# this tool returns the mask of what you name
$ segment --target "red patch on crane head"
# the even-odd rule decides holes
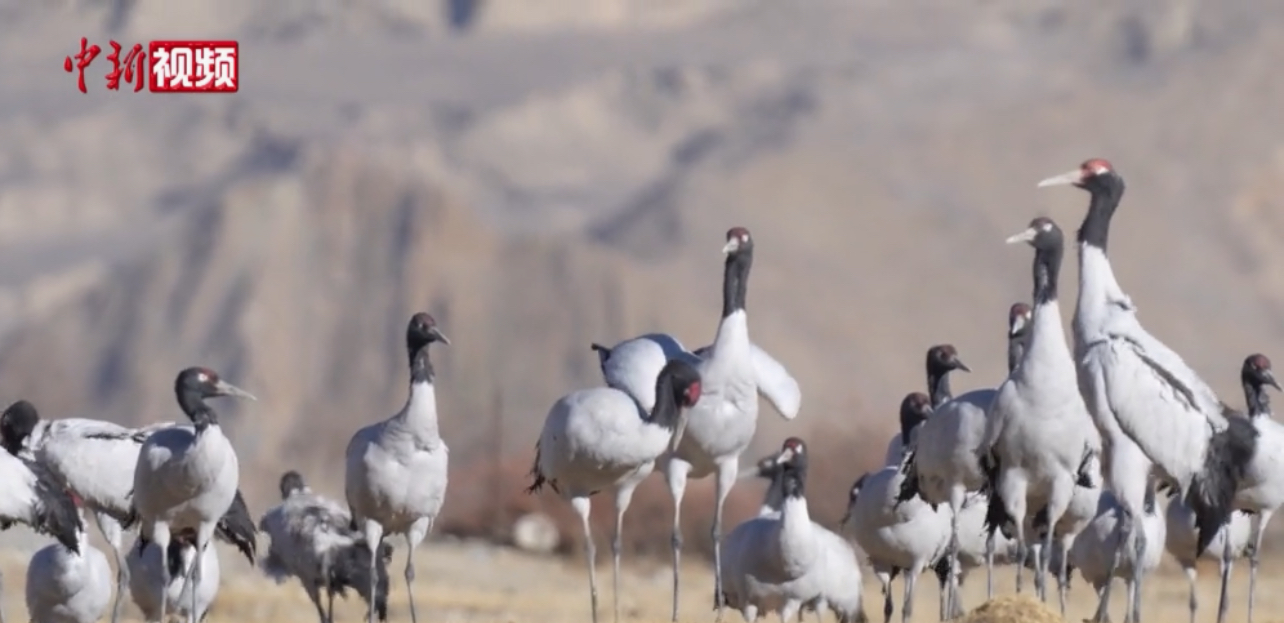
[[[1099,175],[1105,174],[1114,171],[1113,166],[1106,160],[1102,158],[1091,158],[1082,163],[1080,168],[1083,175],[1083,179],[1087,179]]]

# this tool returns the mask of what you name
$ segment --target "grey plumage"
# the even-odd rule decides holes
[[[415,548],[430,532],[443,503],[448,485],[448,448],[439,435],[433,369],[429,356],[429,347],[433,342],[451,343],[440,331],[431,315],[421,312],[412,316],[407,326],[406,342],[410,371],[410,386],[405,406],[390,418],[359,429],[350,440],[346,450],[345,496],[354,521],[361,529],[371,547],[378,547],[386,534],[404,534],[407,542],[406,582],[412,622],[417,621],[413,591]],[[375,594],[376,564],[380,557],[372,556],[369,574],[372,584],[369,593]],[[367,616],[367,623],[374,623],[377,614],[372,600]]]
[[[195,530],[195,550],[186,580],[200,587],[204,555],[217,530],[217,525],[234,505],[239,481],[239,466],[235,451],[219,426],[216,413],[204,402],[207,397],[234,396],[250,399],[254,397],[219,378],[212,370],[193,366],[180,372],[175,381],[175,394],[179,405],[192,422],[192,426],[171,426],[157,431],[147,438],[139,452],[134,474],[133,501],[141,520],[140,540],[154,542],[160,553],[166,552],[172,539],[185,530]],[[167,565],[161,564],[157,592],[163,592],[170,584]],[[191,591],[192,601],[188,614],[190,622],[195,623],[200,609],[196,603],[197,591]],[[228,528],[244,525],[238,519],[233,518]],[[165,616],[166,602],[161,601],[161,619]],[[237,538],[236,529],[229,529],[229,534]]]
[[[265,513],[257,526],[271,538],[268,553],[262,563],[263,571],[280,582],[294,576],[299,579],[318,612],[321,622],[325,623],[333,618],[333,599],[335,595],[346,597],[347,589],[354,589],[369,604],[373,605],[380,621],[386,620],[389,583],[387,566],[392,550],[391,544],[383,543],[378,560],[371,561],[371,549],[363,533],[351,526],[351,517],[347,509],[332,500],[313,492],[296,471],[287,471],[281,479],[282,502]],[[377,575],[373,584],[370,577],[372,562]],[[320,598],[323,591],[327,598],[327,605],[323,605]],[[371,595],[372,583],[376,591]]]

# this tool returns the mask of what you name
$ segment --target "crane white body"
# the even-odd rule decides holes
[[[25,599],[30,621],[34,623],[95,623],[105,615],[110,604],[112,591],[112,571],[104,554],[89,544],[86,533],[82,529],[78,538],[78,553],[59,543],[47,545],[34,553],[27,566]]]
[[[1119,286],[1106,252],[1110,222],[1124,191],[1123,180],[1104,159],[1090,159],[1074,171],[1042,180],[1039,187],[1070,184],[1089,191],[1093,197],[1078,235],[1080,280],[1073,326],[1075,358],[1081,395],[1103,439],[1107,484],[1126,511],[1125,524],[1143,515],[1143,498],[1153,493],[1152,467],[1175,485],[1201,520],[1201,540],[1208,540],[1229,517],[1238,478],[1240,456],[1249,455],[1256,436],[1246,422],[1224,416],[1225,405],[1199,376],[1175,352],[1146,331],[1138,320],[1136,307]],[[1148,534],[1138,529],[1136,537],[1120,541],[1134,544],[1133,560],[1147,559]],[[1140,620],[1139,588],[1130,604],[1126,621]],[[1134,565],[1133,586],[1140,586],[1145,565]],[[1225,576],[1218,622],[1225,620]],[[1102,603],[1108,602],[1108,585]],[[1106,617],[1102,609],[1095,620]]]
[[[1137,531],[1130,535],[1124,529],[1126,511],[1117,501],[1111,491],[1103,491],[1100,496],[1098,514],[1076,538],[1069,552],[1069,562],[1077,568],[1085,580],[1094,587],[1100,599],[1107,598],[1105,588],[1114,578],[1125,579],[1130,602],[1138,588],[1133,567],[1139,566],[1148,572],[1158,567],[1162,556],[1162,547],[1146,548],[1141,558],[1134,557],[1137,550],[1125,544],[1121,546],[1119,541],[1134,538]],[[1162,543],[1166,535],[1166,520],[1160,516],[1152,493],[1145,504],[1145,509],[1138,526],[1153,543]],[[1116,552],[1124,552],[1118,563],[1114,562]],[[1109,603],[1099,605],[1099,610],[1104,610]]]
[[[898,504],[897,498],[904,475],[897,466],[888,466],[865,475],[853,488],[845,523],[860,549],[865,553],[871,566],[883,587],[885,619],[890,619],[892,612],[891,581],[895,573],[904,572],[904,588],[902,604],[902,621],[910,621],[913,615],[913,597],[917,580],[922,573],[944,554],[949,543],[951,512],[944,506],[934,507],[917,497]]]
[[[657,458],[681,442],[688,420],[687,411],[700,399],[703,381],[694,367],[678,360],[666,364],[655,381],[653,409],[648,413],[626,392],[610,386],[576,391],[557,400],[547,414],[536,449],[535,463],[532,469],[533,483],[527,491],[536,492],[546,482],[572,504],[580,517],[586,541],[593,621],[597,620],[597,598],[594,545],[589,522],[592,495],[601,491],[612,492],[615,505],[615,527],[612,540],[614,603],[615,619],[619,619],[619,573],[623,519],[635,489],[654,469]]]
[[[188,539],[173,539],[164,553],[153,543],[143,545],[137,538],[125,557],[129,571],[129,590],[131,598],[141,611],[147,623],[162,623],[162,611],[203,622],[218,592],[221,579],[221,569],[216,549],[208,546],[199,559],[199,574],[191,585],[186,584],[184,576],[194,557],[196,548]],[[195,594],[187,593],[186,589],[194,589]]]
[[[1050,524],[1057,525],[1070,504],[1085,452],[1100,453],[1100,439],[1079,393],[1075,365],[1065,338],[1057,293],[1057,282],[1063,247],[1062,231],[1048,218],[1036,218],[1025,231],[1009,238],[1008,244],[1027,242],[1036,249],[1034,264],[1034,304],[1021,359],[1000,386],[987,412],[984,438],[977,450],[981,456],[992,455],[999,465],[995,489],[1017,529],[1016,537],[1022,548],[1030,546],[1025,529],[1027,513],[1042,508]],[[1036,588],[1041,598],[1045,597],[1046,563],[1036,569]],[[1064,613],[1066,570],[1063,564],[1057,571],[1060,600]],[[1047,530],[1040,551],[1050,551],[1055,530]],[[1066,545],[1074,537],[1063,534]],[[1018,566],[1018,588],[1021,571]]]
[[[688,427],[677,449],[660,460],[674,503],[672,548],[674,573],[672,620],[676,622],[679,602],[681,545],[680,510],[687,480],[716,473],[714,519],[711,534],[714,545],[715,604],[722,615],[721,561],[722,515],[725,499],[737,478],[739,457],[751,442],[757,426],[759,390],[769,394],[787,419],[797,414],[801,394],[782,366],[755,349],[750,339],[745,303],[748,279],[753,256],[753,242],[747,229],[735,226],[727,232],[724,254],[723,311],[712,345],[699,350],[697,368],[702,379],[703,396],[691,411]],[[642,340],[656,345],[627,344],[617,360],[615,350],[596,346],[608,384],[628,391],[630,386],[643,388],[654,383],[655,375],[670,355],[680,357],[677,339],[652,334]],[[644,396],[638,401],[645,406]]]
[[[14,404],[0,418],[0,432],[4,446],[22,457],[41,462],[62,482],[79,496],[112,550],[117,564],[116,597],[112,611],[113,622],[118,618],[128,577],[123,539],[124,533],[138,520],[131,507],[135,469],[142,444],[152,432],[175,425],[168,421],[130,429],[111,422],[84,418],[40,419],[33,406]]]
[[[429,357],[429,345],[434,342],[450,343],[436,328],[436,320],[421,311],[412,316],[407,329],[407,348],[410,360],[410,388],[404,407],[390,418],[359,429],[350,440],[346,450],[345,495],[354,519],[373,549],[379,547],[385,534],[403,534],[407,543],[407,563],[404,571],[412,621],[417,621],[413,593],[415,548],[426,538],[442,508],[448,484],[448,448],[439,433],[433,369]],[[367,623],[374,623],[376,616],[373,600],[368,610]],[[370,580],[375,582],[377,557],[371,557]],[[370,594],[377,592],[371,585]]]
[[[770,529],[771,522],[780,522],[784,504],[779,468],[773,457],[760,461],[756,475],[770,479],[764,494],[764,501],[756,516],[738,525],[723,538],[724,557],[722,582],[725,605],[739,611],[747,622],[754,621],[763,612],[771,610],[770,603],[776,596],[770,588],[761,596],[757,592],[761,585],[750,586],[747,580],[751,569],[769,568],[771,553],[754,540]],[[861,574],[855,551],[845,538],[813,521],[813,528],[820,547],[824,552],[819,594],[802,604],[820,613],[829,608],[840,621],[860,621],[862,609]]]
[[[238,494],[239,464],[235,451],[219,425],[215,414],[204,402],[204,398],[225,395],[254,399],[251,395],[220,379],[213,371],[202,368],[189,368],[180,372],[174,385],[179,405],[192,421],[193,425],[176,425],[157,430],[148,437],[140,449],[135,468],[133,505],[140,519],[140,537],[152,543],[162,552],[167,551],[172,540],[182,532],[193,531],[195,551],[185,577],[187,582],[200,585],[202,566],[196,563],[209,547],[219,523],[233,506]],[[168,566],[162,566],[162,581],[157,583],[158,591],[169,584]],[[197,608],[194,602],[188,612],[189,623],[197,623]]]
[[[378,619],[387,620],[387,596],[388,590],[387,561],[391,554],[391,546],[385,543],[380,549],[376,570],[376,595],[370,596],[370,559],[372,549],[362,533],[351,528],[351,517],[347,509],[330,499],[313,492],[296,472],[288,472],[283,476],[281,485],[284,495],[282,502],[265,513],[258,522],[258,529],[268,535],[270,542],[268,554],[260,563],[263,571],[279,583],[292,578],[298,579],[317,611],[321,623],[327,623],[333,619],[333,600],[336,593],[342,594],[350,586],[369,604],[373,599]],[[323,605],[321,598],[323,592],[329,601]]]
[[[843,539],[811,521],[803,491],[806,468],[806,450],[800,439],[791,438],[786,440],[777,462],[780,466],[781,508],[779,512],[759,516],[740,524],[736,538],[729,541],[737,547],[734,556],[728,551],[728,562],[733,560],[739,571],[729,578],[746,621],[755,621],[759,610],[776,612],[782,621],[793,621],[805,604],[823,602],[838,615],[840,623],[854,623],[864,620],[860,590],[860,574],[854,550]]]

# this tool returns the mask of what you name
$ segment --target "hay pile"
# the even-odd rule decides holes
[[[962,618],[956,620],[956,623],[1065,623],[1064,618],[1029,594],[1021,595],[1009,595],[998,597],[984,604]]]

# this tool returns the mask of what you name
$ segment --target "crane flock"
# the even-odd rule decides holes
[[[1117,281],[1107,251],[1111,220],[1124,195],[1124,180],[1107,160],[1096,158],[1036,184],[1039,188],[1069,185],[1089,192],[1089,207],[1076,236],[1079,282],[1069,340],[1064,332],[1058,287],[1065,244],[1062,228],[1042,215],[1006,242],[1032,247],[1032,300],[1009,305],[1006,337],[1007,376],[955,396],[950,385],[953,371],[971,372],[954,346],[944,342],[925,349],[925,386],[905,394],[881,467],[857,477],[836,531],[814,521],[805,496],[812,452],[799,436],[784,438],[779,450],[742,472],[740,461],[755,439],[761,394],[788,421],[801,410],[802,389],[786,367],[751,340],[746,296],[756,243],[746,227],[731,227],[723,242],[722,310],[710,344],[690,351],[675,336],[655,331],[605,346],[594,342],[604,386],[573,390],[552,403],[535,446],[528,493],[550,488],[569,502],[581,520],[586,545],[591,619],[598,621],[596,550],[589,520],[592,495],[608,490],[615,504],[612,541],[614,621],[620,618],[622,528],[634,491],[653,471],[662,474],[672,497],[672,621],[677,621],[682,598],[680,509],[688,480],[714,475],[712,602],[719,622],[728,606],[750,622],[770,612],[787,621],[830,612],[842,623],[864,623],[861,559],[881,582],[885,623],[893,617],[892,579],[902,577],[901,621],[913,619],[915,583],[929,570],[941,585],[940,620],[964,613],[959,587],[971,570],[986,566],[987,596],[994,596],[994,566],[1015,565],[1017,593],[1029,568],[1037,597],[1047,600],[1047,575],[1054,572],[1062,614],[1074,570],[1098,596],[1094,621],[1106,621],[1113,578],[1126,581],[1125,623],[1141,623],[1141,587],[1166,550],[1180,563],[1190,581],[1189,615],[1196,618],[1196,560],[1216,559],[1220,570],[1219,623],[1229,616],[1227,587],[1235,559],[1249,560],[1248,621],[1253,619],[1263,531],[1284,500],[1284,428],[1272,418],[1266,388],[1280,389],[1266,355],[1252,352],[1239,367],[1246,409],[1232,409],[1179,355],[1142,327],[1135,305]],[[429,313],[413,313],[405,330],[410,386],[400,412],[354,431],[345,453],[344,500],[319,495],[292,469],[279,478],[280,502],[254,522],[241,492],[238,456],[208,399],[223,396],[257,400],[206,367],[188,367],[176,375],[173,396],[189,423],[162,422],[134,428],[90,418],[42,419],[31,401],[16,400],[0,416],[0,530],[19,522],[54,540],[33,555],[27,569],[26,603],[32,623],[118,621],[126,589],[149,623],[179,616],[191,623],[204,621],[217,595],[221,572],[210,541],[227,541],[278,583],[298,579],[322,623],[334,623],[334,598],[351,589],[367,604],[367,623],[389,618],[391,534],[405,537],[408,554],[404,571],[410,620],[416,623],[414,549],[430,534],[447,498],[449,452],[440,435],[430,345],[450,343]],[[759,513],[724,532],[723,505],[734,484],[753,476],[769,481]],[[86,517],[92,517],[113,553],[116,569],[87,539]],[[265,557],[258,557],[257,533],[270,539]],[[1167,493],[1167,511],[1158,508],[1159,493]]]

